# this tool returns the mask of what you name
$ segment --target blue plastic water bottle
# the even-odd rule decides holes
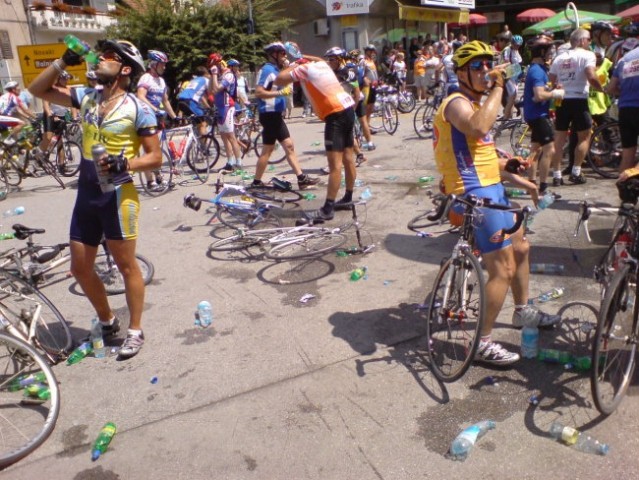
[[[212,312],[212,308],[211,304],[207,301],[202,301],[197,305],[198,314],[201,326],[206,327],[211,325],[213,318]]]

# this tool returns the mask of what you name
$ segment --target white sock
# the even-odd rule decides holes
[[[561,169],[553,172],[553,178],[561,179],[562,177]]]
[[[133,335],[138,336],[142,335],[142,330],[138,330],[129,328],[127,331],[127,335]]]
[[[115,316],[113,316],[110,320],[106,321],[99,320],[104,325],[108,325],[110,326],[114,324],[115,320]]]
[[[581,167],[575,166],[573,166],[572,169],[572,175],[575,176],[579,176],[581,173]]]

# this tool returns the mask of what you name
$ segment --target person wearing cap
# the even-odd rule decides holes
[[[255,89],[255,95],[258,101],[259,122],[263,126],[262,137],[263,146],[257,162],[253,186],[263,186],[262,179],[268,165],[268,161],[275,147],[275,141],[279,142],[285,152],[287,161],[297,178],[299,190],[308,189],[319,183],[319,179],[304,173],[299,163],[291,136],[283,117],[286,108],[285,97],[290,87],[280,87],[275,84],[275,80],[282,69],[286,67],[288,63],[285,46],[280,42],[273,42],[266,45],[263,50],[267,60],[261,67],[258,73]]]
[[[89,88],[98,89],[104,88],[102,86],[98,84],[97,77],[98,76],[94,73],[96,72],[92,70],[86,73],[87,84]]]
[[[610,23],[603,21],[595,21],[590,25],[591,40],[590,49],[597,54],[601,55],[602,58],[605,57],[606,50],[613,40],[613,28]]]
[[[30,112],[25,106],[20,99],[20,89],[18,83],[13,80],[4,85],[5,93],[0,98],[0,115],[16,118],[14,125],[9,135],[3,142],[6,146],[10,146],[14,145],[19,134],[25,124],[25,120],[35,119],[35,115]]]
[[[42,157],[49,146],[55,132],[60,132],[65,123],[68,118],[75,118],[77,115],[77,109],[52,103],[44,99],[43,104],[43,113],[44,135],[38,147],[36,148],[34,153],[36,157]],[[58,87],[66,89],[68,81],[72,76],[64,70],[59,76],[55,84]],[[61,173],[64,171],[64,155],[58,155],[58,159],[59,163],[58,168]],[[61,142],[58,145],[58,151],[61,152],[63,146]]]
[[[298,81],[308,96],[318,117],[325,122],[324,138],[329,170],[327,193],[324,205],[314,214],[314,220],[319,221],[333,220],[336,198],[340,188],[342,164],[354,164],[353,151],[354,138],[353,133],[355,118],[353,97],[345,92],[335,74],[328,64],[321,58],[307,55],[303,55],[302,59],[297,61],[280,71],[274,82],[276,86],[282,87]]]
[[[54,104],[80,109],[83,133],[82,152],[77,195],[71,221],[70,234],[71,272],[95,310],[106,342],[120,331],[120,324],[111,307],[102,281],[93,268],[100,243],[103,237],[124,280],[126,298],[130,319],[126,337],[118,353],[119,360],[127,359],[139,353],[145,340],[142,328],[142,317],[145,301],[145,286],[135,254],[139,228],[140,203],[132,175],[132,171],[147,171],[159,168],[161,164],[161,151],[155,115],[150,106],[129,92],[138,76],[145,72],[144,62],[138,49],[127,40],[107,40],[98,41],[99,62],[95,71],[98,81],[104,87],[101,91],[82,87],[71,89],[56,85],[57,79],[66,66],[80,65],[84,60],[70,49],[61,58],[56,60],[34,79],[29,88],[33,95]],[[94,161],[92,149],[102,144],[107,154]],[[106,177],[113,188],[101,188],[97,169]],[[93,315],[87,314],[87,320]]]
[[[510,42],[500,53],[500,64],[517,64],[521,65],[523,60],[519,50],[523,43],[523,38],[519,35],[512,35]],[[509,119],[512,117],[512,112],[517,96],[517,85],[519,80],[519,76],[508,78],[505,86],[507,99],[504,108],[503,119]]]
[[[224,145],[227,158],[227,162],[223,169],[227,171],[233,171],[237,168],[241,168],[241,152],[239,144],[235,135],[235,125],[234,121],[235,113],[235,105],[237,98],[237,81],[234,72],[224,64],[221,55],[213,53],[210,57],[210,65],[211,81],[209,87],[209,92],[214,96],[215,112],[217,125],[222,141]]]
[[[473,41],[458,48],[453,57],[460,89],[444,99],[434,118],[434,150],[437,169],[442,174],[444,193],[463,196],[470,195],[488,199],[495,204],[510,206],[501,181],[512,164],[498,157],[494,141],[489,133],[496,120],[504,87],[504,79],[499,69],[493,69],[493,52],[491,47],[483,42]],[[561,318],[543,313],[531,306],[527,306],[529,275],[529,245],[524,235],[524,226],[510,236],[503,236],[502,231],[513,227],[515,220],[512,212],[481,208],[482,221],[473,226],[475,238],[474,248],[479,249],[488,274],[486,283],[487,303],[475,360],[494,365],[510,365],[521,358],[492,339],[492,331],[508,292],[512,288],[515,305],[512,322],[517,327],[523,326],[524,322],[549,327],[557,323]],[[530,192],[536,204],[537,190],[534,184],[514,174],[509,179]],[[485,93],[488,97],[482,102]]]

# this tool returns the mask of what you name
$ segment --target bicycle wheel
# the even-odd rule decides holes
[[[388,134],[393,135],[397,131],[398,125],[398,114],[397,109],[393,103],[389,102],[385,102],[383,109],[382,123],[385,130]]]
[[[416,100],[414,96],[411,92],[405,92],[404,94],[400,94],[398,98],[398,110],[402,113],[409,113],[413,111],[416,105]]]
[[[273,151],[270,155],[268,163],[271,164],[276,164],[280,163],[286,159],[286,154],[285,150],[279,142],[276,142]],[[263,145],[262,133],[260,132],[256,137],[253,142],[253,149],[257,157],[259,158],[261,154]]]
[[[435,377],[444,382],[451,382],[457,380],[468,370],[474,358],[479,342],[479,333],[485,317],[485,286],[481,267],[476,257],[471,253],[461,251],[457,257],[448,259],[441,268],[436,278],[431,295],[425,300],[428,304],[426,330],[431,368]]]
[[[0,471],[27,456],[47,440],[55,426],[60,411],[60,395],[57,381],[50,367],[44,358],[40,356],[33,347],[18,339],[0,331],[0,410],[0,419]],[[41,384],[44,388],[48,387],[48,394],[42,390],[40,397],[32,397],[19,382],[25,383],[35,378],[36,382],[30,387],[37,391],[36,385]]]
[[[630,265],[625,265],[613,278],[603,300],[592,348],[591,390],[596,408],[604,415],[609,415],[616,409],[622,400],[630,384],[635,366],[637,345],[636,340],[636,333],[633,329],[633,318],[636,313],[636,273]]]
[[[94,268],[96,272],[104,284],[108,295],[115,295],[125,293],[125,288],[124,279],[113,259],[110,254],[103,252],[97,255]],[[136,253],[136,259],[142,274],[144,285],[148,285],[152,280],[154,273],[154,265],[145,257]]]
[[[16,162],[12,160],[8,153],[4,151],[1,168],[4,174],[6,179],[9,186],[16,187],[20,185],[22,181],[23,176],[20,170],[21,167]]]
[[[302,194],[294,190],[283,190],[269,185],[257,186],[249,185],[246,190],[248,194],[256,198],[272,202],[283,203],[293,203],[298,201],[302,198]]]
[[[382,112],[384,103],[378,98],[374,105],[373,111],[369,119],[369,129],[373,132],[378,132],[383,129]]]
[[[14,326],[26,335],[30,324],[35,321],[35,345],[49,354],[57,360],[64,358],[71,350],[73,341],[68,324],[62,315],[47,297],[23,280],[6,271],[0,270],[0,314]]]
[[[162,163],[159,169],[148,172],[139,172],[139,181],[145,193],[150,196],[155,197],[162,195],[171,189],[173,185],[173,163],[170,152],[166,149],[162,147]],[[151,185],[147,179],[146,173],[148,173],[153,182]]]
[[[416,112],[413,121],[415,131],[420,138],[432,138],[433,132],[433,119],[435,112],[434,106],[430,103],[424,103]]]
[[[74,177],[78,172],[80,167],[82,152],[81,148],[75,141],[63,141],[62,150],[56,150],[55,155],[55,165],[59,167],[60,175],[66,177]],[[59,158],[60,154],[64,155],[62,159]]]
[[[10,191],[10,187],[7,179],[4,170],[0,169],[0,201],[5,200],[8,195]]]
[[[211,170],[219,159],[220,153],[220,147],[218,141],[214,135],[210,133],[199,138],[196,142],[191,145],[186,153],[186,161],[195,174],[198,180],[203,183],[207,181]]]
[[[266,257],[276,260],[289,260],[319,256],[320,255],[335,250],[344,244],[347,240],[346,236],[340,233],[333,233],[329,231],[321,231],[316,233],[310,234],[305,233],[279,244],[275,245],[266,252]]]
[[[512,148],[514,153],[517,154],[518,150],[523,147],[529,147],[531,144],[531,131],[526,122],[522,121],[514,126],[511,131],[510,138],[510,144]]]
[[[604,124],[595,129],[591,137],[589,145],[588,153],[586,157],[589,165],[595,172],[605,178],[617,178],[619,174],[618,169],[621,162],[621,140],[618,121],[615,121],[610,123]]]
[[[243,233],[238,234],[213,242],[209,247],[209,251],[223,252],[241,250],[262,243],[265,239],[265,235],[252,234],[254,232],[249,232],[245,234]]]
[[[66,186],[60,177],[58,173],[57,168],[48,158],[43,158],[39,161],[35,159],[31,160],[36,161],[46,174],[47,174],[54,178],[59,185],[65,190]],[[30,156],[30,153],[26,154]]]

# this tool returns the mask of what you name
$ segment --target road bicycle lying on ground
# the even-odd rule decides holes
[[[487,200],[470,195],[464,198],[451,195],[440,206],[437,212],[428,218],[433,222],[448,216],[449,209],[456,203],[461,204],[464,209],[462,224],[459,229],[460,236],[453,249],[451,256],[443,262],[437,275],[431,292],[425,300],[426,310],[426,336],[428,343],[427,347],[432,370],[435,377],[444,382],[451,382],[460,378],[467,371],[475,356],[480,340],[479,336],[484,320],[487,302],[483,272],[477,255],[474,249],[474,224],[481,215],[482,209],[494,209],[512,212],[517,217],[513,227],[501,233],[505,236],[516,232],[526,220],[532,211],[529,206],[519,209],[491,203]]]

